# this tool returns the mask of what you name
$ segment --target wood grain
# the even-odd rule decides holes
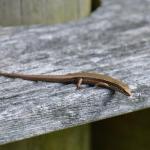
[[[68,24],[53,26],[41,26],[0,28],[0,70],[39,74],[41,73],[46,74],[63,74],[71,72],[83,71],[92,71],[101,72],[120,79],[129,84],[133,92],[133,96],[127,97],[118,92],[114,93],[106,89],[91,87],[85,87],[81,90],[75,90],[75,85],[65,85],[56,83],[34,82],[17,79],[11,79],[0,77],[0,143],[2,144],[31,137],[70,127],[95,121],[100,120],[150,107],[150,31],[150,17],[149,19],[150,8],[149,10],[150,0],[128,0],[124,1],[116,0],[105,0],[102,7],[100,8],[88,18],[84,19],[79,22],[73,22]]]

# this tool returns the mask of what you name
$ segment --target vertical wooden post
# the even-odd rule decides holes
[[[85,16],[90,15],[89,14],[91,10],[91,0],[54,0],[56,1],[50,0],[0,0],[0,25],[6,26],[13,25],[22,25],[41,24],[52,24],[59,23],[71,20],[75,20]]]
[[[90,136],[89,127],[88,125],[84,125],[84,126],[75,127],[75,128],[66,129],[62,131],[58,131],[53,133],[47,134],[25,140],[20,141],[0,146],[0,150],[90,150]]]

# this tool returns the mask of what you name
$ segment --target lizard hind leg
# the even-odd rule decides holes
[[[115,91],[112,87],[111,88],[109,84],[101,82],[100,82],[95,85],[98,87],[102,87],[110,90],[111,91],[111,95],[112,95],[116,92]]]
[[[80,77],[77,81],[76,88],[77,86],[77,90],[78,88],[79,90],[82,83],[83,79],[81,78]]]
[[[102,87],[110,89],[110,86],[106,83],[102,82],[98,82],[96,85],[96,87]]]
[[[106,88],[112,91],[113,95],[115,93],[115,89],[112,88],[109,84],[101,82],[100,82],[96,84],[97,87],[101,87]]]

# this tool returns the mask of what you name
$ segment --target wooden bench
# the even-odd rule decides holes
[[[101,7],[95,11],[92,15],[78,22],[72,22],[65,24],[61,24],[53,26],[45,26],[37,25],[33,26],[5,27],[0,27],[0,70],[12,72],[19,72],[35,74],[62,74],[81,71],[88,71],[101,72],[120,79],[129,84],[133,94],[132,96],[128,97],[118,92],[114,94],[109,90],[101,88],[90,87],[86,86],[80,90],[75,90],[75,85],[72,84],[66,85],[55,83],[25,81],[25,80],[0,77],[0,144],[7,144],[0,147],[0,149],[18,149],[28,145],[29,141],[32,141],[28,149],[38,146],[43,149],[61,149],[60,147],[80,150],[81,149],[90,150],[90,125],[82,125],[93,122],[145,109],[150,107],[150,28],[150,8],[150,0],[128,0],[124,1],[120,0],[104,0]],[[145,138],[147,142],[149,137],[143,135],[148,135],[150,131],[146,124],[150,122],[148,115],[150,114],[149,110],[146,110],[144,114],[139,113],[133,113],[135,120],[140,116],[139,121],[145,117],[145,122],[140,131],[142,131],[137,139],[141,139]],[[119,118],[120,122],[127,123],[132,123],[134,131],[139,132],[138,121],[131,121],[132,119],[126,122]],[[101,126],[99,131],[97,127],[97,133],[101,134],[100,131],[105,131],[102,129],[109,129],[111,121],[107,120]],[[102,134],[104,135],[113,133],[113,127],[117,130],[121,124],[115,124],[112,118],[112,129]],[[102,138],[100,143],[105,143],[104,147],[110,148],[109,144],[113,138]],[[60,134],[67,141],[65,147],[61,146],[66,142],[59,138]],[[57,130],[68,129],[56,133],[46,134]],[[134,143],[140,150],[142,143]],[[13,142],[23,140],[19,142],[8,144],[7,143]],[[150,147],[148,142],[145,149]],[[42,137],[30,138],[41,135]],[[126,118],[130,118],[129,114]],[[31,138],[27,140],[24,139]]]

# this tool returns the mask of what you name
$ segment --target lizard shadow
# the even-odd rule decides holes
[[[111,104],[111,102],[114,97],[116,92],[114,91],[116,90],[109,90],[108,94],[104,97],[102,101],[103,101],[102,105],[105,106],[107,106],[110,102]]]
[[[101,87],[103,88],[108,90],[108,91],[105,97],[103,97],[102,101],[102,105],[105,106],[107,106],[110,102],[111,104],[111,102],[115,95],[116,91],[110,88]],[[100,87],[95,87],[98,88]],[[90,86],[91,86],[91,85],[90,84]]]
[[[103,87],[101,87],[108,90],[106,95],[102,98],[102,105],[105,106],[107,106],[110,102],[111,104],[111,102],[115,95],[115,90]],[[96,86],[96,87],[94,86],[96,85],[90,84],[88,84],[88,87],[92,87],[98,88],[100,88]],[[70,82],[67,82],[65,83],[61,83],[59,84],[66,85],[70,84]],[[34,83],[36,84],[40,81],[36,81]],[[84,88],[82,87],[78,88],[80,89]],[[85,87],[87,87],[86,84]]]

